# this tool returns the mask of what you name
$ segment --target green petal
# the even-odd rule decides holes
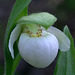
[[[65,52],[65,51],[69,50],[70,46],[70,40],[68,38],[63,32],[56,28],[51,26],[47,31],[55,35],[59,42],[59,48],[60,50]]]
[[[43,13],[35,13],[28,16],[23,16],[20,20],[19,19],[17,23],[22,24],[35,24],[43,26],[46,30],[48,28],[55,23],[57,19],[56,18],[56,17],[46,12],[41,12]]]
[[[12,58],[14,59],[14,51],[13,47],[14,43],[17,39],[19,37],[21,30],[22,25],[21,27],[21,25],[17,25],[11,33],[9,41],[9,46],[8,44],[9,50],[11,53]]]

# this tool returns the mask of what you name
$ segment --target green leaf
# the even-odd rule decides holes
[[[16,25],[17,20],[21,18],[22,16],[26,16],[27,14],[27,7],[31,0],[17,0],[13,8],[9,18],[6,31],[4,43],[5,55],[5,75],[13,75],[16,68],[21,58],[18,52],[17,43],[16,41],[14,47],[15,51],[15,59],[13,60],[9,51],[8,45],[9,39],[11,32]]]
[[[30,15],[26,16],[23,16],[20,20],[19,19],[17,23],[20,24],[35,24],[43,26],[46,30],[47,29],[56,22],[57,18],[54,16],[46,12],[41,12],[43,13],[34,13]]]
[[[67,52],[61,52],[60,50],[59,54],[56,66],[55,70],[54,75],[75,75],[75,53],[74,42],[72,37],[67,26],[64,27],[64,32],[70,40],[71,44],[70,46],[70,50]]]

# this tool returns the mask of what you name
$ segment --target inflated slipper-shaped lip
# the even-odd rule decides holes
[[[53,62],[53,61],[57,55],[59,46],[57,38],[52,34],[49,33],[45,31],[43,31],[42,34],[44,36],[38,37],[29,37],[29,35],[25,33],[21,34],[18,45],[19,50],[20,54],[24,60],[33,66],[39,68],[45,68],[46,67]]]

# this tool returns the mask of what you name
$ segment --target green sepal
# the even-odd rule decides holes
[[[28,16],[24,16],[20,19],[19,19],[17,23],[20,24],[35,24],[43,26],[46,30],[47,29],[56,22],[57,18],[54,16],[46,12],[43,12],[39,13],[34,13]]]

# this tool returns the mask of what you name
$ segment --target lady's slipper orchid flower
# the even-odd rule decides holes
[[[48,13],[44,12],[43,13],[39,13],[28,15],[30,16],[25,16],[23,17],[19,20],[18,21],[16,26],[11,33],[9,40],[9,49],[11,53],[12,58],[14,59],[14,52],[15,50],[13,48],[14,43],[19,37],[18,46],[19,52],[23,59],[30,64],[35,67],[40,68],[44,68],[48,66],[48,65],[52,63],[56,56],[57,56],[58,50],[59,49],[64,52],[68,50],[69,50],[70,46],[70,41],[67,37],[63,32],[56,28],[51,26],[52,25],[56,22],[57,18],[52,15]],[[43,26],[46,29],[48,30],[43,30],[42,28]]]

